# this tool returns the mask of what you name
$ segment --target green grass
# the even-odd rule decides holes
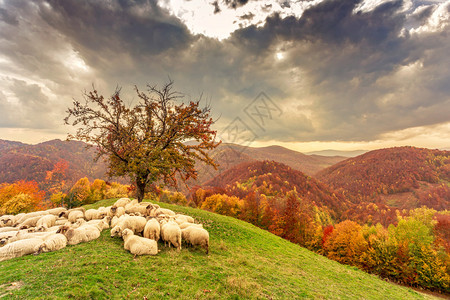
[[[203,249],[184,249],[180,252],[160,245],[161,253],[156,256],[143,256],[133,259],[133,255],[123,249],[122,239],[109,237],[109,230],[105,230],[99,239],[91,242],[67,247],[59,251],[27,256],[0,263],[0,298],[39,299],[148,299],[295,299],[303,298],[320,299],[419,299],[430,298],[410,289],[388,283],[378,278],[351,267],[341,265],[316,254],[242,221],[196,209],[160,203],[162,207],[170,208],[175,211],[191,215],[203,224],[210,234],[210,254],[206,255]],[[111,199],[90,205],[89,208],[110,205],[115,201]]]

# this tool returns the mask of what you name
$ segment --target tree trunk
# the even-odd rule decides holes
[[[144,197],[145,190],[146,184],[146,179],[144,178],[138,177],[136,180],[137,194],[137,198],[138,202],[142,202],[142,201]]]

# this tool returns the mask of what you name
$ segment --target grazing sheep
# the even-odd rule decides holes
[[[35,212],[27,213],[20,216],[19,215],[15,217],[15,224],[13,225],[17,226],[17,225],[22,223],[28,219],[31,218],[40,217],[49,213],[45,211],[37,211]]]
[[[152,219],[148,220],[144,228],[143,235],[145,238],[152,239],[156,241],[158,241],[160,237],[160,226],[159,222],[155,219]]]
[[[79,218],[81,219],[77,219],[75,223],[72,223],[68,222],[69,226],[72,228],[78,228],[83,225],[87,223],[85,219],[83,219]]]
[[[132,230],[126,229],[121,233],[124,241],[124,249],[129,250],[136,258],[136,255],[158,255],[158,249],[157,242],[154,240],[134,235]]]
[[[74,210],[69,212],[68,219],[69,222],[74,223],[78,220],[76,219],[84,219],[84,212],[78,210]]]
[[[40,220],[41,216],[36,216],[27,219],[19,224],[18,225],[19,228],[22,229],[26,229],[31,227],[35,227],[38,221]]]
[[[69,214],[69,211],[65,210],[67,211],[63,211],[57,215],[59,216],[57,217],[67,219]]]
[[[138,213],[145,216],[146,215],[150,215],[150,213],[153,208],[151,205],[152,204],[147,205],[143,205],[137,204],[136,205],[126,208],[125,211],[126,213],[131,214],[131,213],[138,214]]]
[[[73,228],[64,225],[60,227],[60,229],[56,232],[62,234],[66,237],[68,242],[66,243],[69,245],[75,245],[84,242],[88,242],[96,239],[100,236],[100,232],[96,226],[81,226],[78,228]]]
[[[132,201],[128,198],[121,198],[119,199],[115,202],[113,206],[118,207],[124,207]]]
[[[19,230],[16,235],[9,239],[11,243],[12,242],[25,239],[36,238],[40,238],[42,239],[50,234],[52,234],[55,232],[48,232],[50,231],[42,232],[30,232],[27,230]]]
[[[137,199],[135,199],[133,200],[124,206],[125,211],[129,208],[139,203]]]
[[[42,217],[38,220],[35,226],[38,227],[45,226],[43,227],[49,228],[55,225],[57,219],[55,215],[51,214],[50,214]]]
[[[179,216],[181,216],[187,219],[187,222],[191,223],[195,223],[194,217],[193,219],[191,216],[181,214],[177,214],[177,218]]]
[[[94,209],[90,209],[85,212],[85,219],[88,221],[96,219],[96,220],[104,218],[106,216],[106,212],[102,212],[98,210]]]
[[[109,208],[107,215],[112,218],[112,217],[116,216],[119,217],[125,214],[125,208],[121,206],[118,206],[114,205]]]
[[[103,231],[104,229],[108,229],[109,227],[108,217],[103,218],[105,219],[97,220],[93,220],[86,222],[86,225],[90,225],[97,226],[100,231]]]
[[[167,224],[164,220],[162,227],[161,225],[161,231],[160,235],[163,241],[168,243],[170,249],[171,245],[172,245],[179,250],[181,250],[181,230],[179,226],[176,222],[172,221],[167,222]]]
[[[69,221],[65,218],[59,218],[55,221],[55,225],[63,225],[67,222]]]
[[[196,227],[197,226],[190,226],[182,230],[182,234],[183,240],[184,240],[194,246],[199,245],[206,250],[206,254],[208,254],[209,250],[209,233],[205,229]]]
[[[0,249],[0,261],[11,259],[17,257],[19,257],[37,252],[42,244],[43,244],[43,240],[39,238],[31,238],[29,239],[16,241],[8,244],[1,248]]]
[[[179,225],[180,227],[180,229],[184,229],[188,227],[193,226],[200,228],[203,228],[203,225],[202,224],[198,224],[186,222],[187,223],[183,223]]]
[[[1,232],[0,235],[0,239],[6,238],[10,238],[16,235],[19,232],[16,230],[12,230],[14,231],[9,231]],[[17,227],[16,229],[18,229]]]
[[[47,252],[56,251],[66,247],[67,243],[67,239],[66,236],[60,233],[55,233],[44,238],[42,245],[38,248],[37,254],[39,254],[43,252]]]
[[[0,217],[0,227],[11,227],[14,223],[14,221],[16,217],[12,215],[4,215]]]
[[[0,233],[4,232],[13,231],[17,231],[20,229],[16,227],[7,226],[9,227],[4,227],[0,228]]]
[[[42,226],[39,226],[35,228],[35,232],[55,232],[59,229],[60,225],[56,225],[51,227],[47,227],[44,225],[40,225]]]
[[[171,211],[173,210],[163,208],[159,208],[162,212],[163,214],[171,216],[175,216],[176,215],[175,212]]]
[[[63,207],[57,207],[59,208],[55,208],[46,210],[48,213],[53,215],[57,216],[62,212],[66,211],[67,209]]]
[[[131,229],[135,234],[140,233],[142,233],[145,227],[147,221],[144,217],[136,216],[128,216],[119,221],[115,227],[111,230],[111,237],[118,236],[120,236],[123,230],[127,229]]]

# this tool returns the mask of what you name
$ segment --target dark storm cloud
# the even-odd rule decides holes
[[[404,22],[405,16],[396,12],[403,6],[401,1],[388,2],[380,5],[375,10],[365,13],[352,13],[361,0],[348,0],[344,1],[325,1],[305,11],[301,18],[290,16],[283,18],[278,14],[268,17],[264,26],[260,27],[253,25],[237,31],[232,36],[238,42],[244,42],[248,48],[256,52],[267,50],[271,44],[280,40],[289,41],[320,42],[345,47],[346,43],[358,44],[363,43],[374,46],[380,43],[397,36]]]
[[[307,91],[301,89],[297,91],[298,102],[309,101],[308,109],[312,112],[310,117],[314,130],[296,130],[298,122],[290,122],[288,118],[278,123],[283,125],[284,131],[274,125],[273,130],[279,134],[268,134],[287,141],[306,140],[372,140],[387,132],[417,126],[436,124],[449,121],[450,109],[445,82],[449,82],[448,69],[450,64],[441,51],[448,51],[450,41],[440,32],[411,36],[403,31],[406,23],[406,14],[401,1],[386,2],[367,12],[355,12],[361,1],[325,1],[305,11],[300,19],[293,16],[282,18],[277,14],[267,18],[265,25],[261,27],[251,26],[236,31],[230,41],[250,53],[255,53],[260,57],[267,57],[277,51],[283,50],[286,57],[285,67],[297,68],[301,70],[301,76],[309,82]],[[435,7],[431,7],[424,10],[420,15],[422,23],[427,21]],[[416,65],[414,76],[407,76],[408,65]],[[284,105],[287,111],[292,110],[292,103]],[[395,84],[388,84],[391,79]],[[282,86],[284,82],[277,82]]]
[[[193,98],[203,93],[205,100],[210,101],[215,118],[220,116],[217,129],[224,128],[238,116],[251,126],[252,120],[246,119],[244,109],[264,90],[283,113],[258,132],[259,139],[285,141],[351,141],[372,140],[387,132],[418,126],[450,122],[449,83],[450,61],[446,58],[450,52],[448,27],[423,34],[405,31],[415,24],[427,24],[439,5],[431,4],[415,12],[405,11],[400,1],[386,2],[368,11],[356,12],[361,2],[355,0],[325,1],[307,9],[300,18],[273,13],[262,26],[251,26],[235,31],[230,38],[221,41],[191,33],[183,23],[153,1],[96,1],[92,0],[42,1],[5,1],[0,10],[0,53],[7,58],[8,64],[1,68],[17,75],[1,81],[0,106],[3,126],[28,126],[38,128],[45,126],[45,120],[51,120],[50,124],[58,123],[61,114],[74,98],[80,99],[83,89],[90,89],[93,82],[107,97],[118,84],[129,90],[135,84],[143,89],[146,83],[162,84],[169,75],[175,82],[175,88]],[[247,1],[215,1],[223,8],[244,5]],[[7,111],[26,120],[36,118],[33,122],[8,117]],[[136,100],[130,92],[127,99],[132,103]],[[252,12],[244,18],[251,19]]]
[[[18,25],[18,21],[16,16],[10,12],[9,13],[6,9],[0,8],[0,20],[8,24],[13,25]]]
[[[52,7],[48,7],[45,3],[41,4],[40,11],[41,17],[53,27],[68,36],[75,42],[90,50],[100,53],[104,51],[111,52],[111,51],[128,52],[132,55],[153,55],[158,54],[169,49],[183,47],[191,41],[192,37],[184,24],[161,9],[154,0],[128,1],[124,0],[118,1],[76,0],[59,1],[51,0],[47,2]]]

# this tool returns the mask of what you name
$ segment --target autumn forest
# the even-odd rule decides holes
[[[199,180],[188,182],[188,187],[181,187],[177,190],[155,184],[148,187],[145,198],[199,208],[244,220],[292,242],[339,262],[350,265],[399,283],[446,293],[450,292],[450,167],[450,152],[410,147],[403,147],[375,150],[353,158],[335,157],[333,161],[326,157],[309,157],[300,153],[295,156],[279,155],[283,160],[277,160],[268,151],[265,159],[262,149],[255,160],[244,152],[230,151],[234,146],[221,146],[212,155],[222,167],[212,172],[199,162]],[[0,140],[0,214],[13,214],[64,205],[70,207],[92,203],[102,199],[136,196],[136,188],[124,178],[109,178],[105,176],[106,164],[100,160],[94,162],[94,149],[85,149],[85,144],[78,142],[51,141],[36,145],[30,145]],[[257,150],[249,148],[249,152]]]

